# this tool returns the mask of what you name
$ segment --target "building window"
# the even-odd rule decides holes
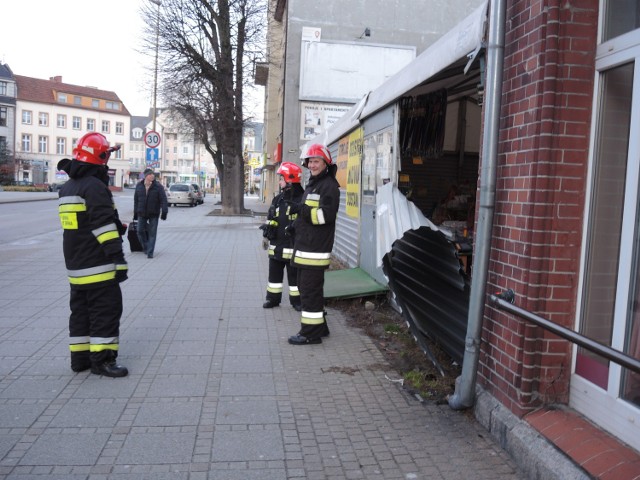
[[[80,96],[74,96],[74,105],[81,105],[82,103],[82,97]]]
[[[101,126],[101,132],[106,134],[110,133],[110,123],[109,121],[103,120]]]
[[[8,111],[6,107],[0,107],[0,126],[5,127],[7,124],[7,119]]]
[[[120,122],[116,122],[115,127],[115,133],[121,135],[124,133],[124,123]]]
[[[65,155],[66,153],[66,138],[62,137],[58,137],[56,141],[56,153],[59,155]]]
[[[91,131],[89,132],[95,131],[95,119],[87,119],[87,131]]]
[[[32,125],[32,112],[27,110],[23,110],[22,113],[22,124]]]
[[[48,151],[48,137],[44,136],[39,136],[38,139],[38,153],[47,153]]]
[[[66,115],[58,114],[57,117],[57,127],[60,128],[66,128]]]
[[[48,113],[44,112],[40,112],[39,115],[38,125],[42,127],[47,127],[49,124],[49,117]]]
[[[73,116],[72,121],[72,128],[75,130],[80,130],[81,128],[81,117],[77,116]]]
[[[7,95],[8,89],[8,83],[4,81],[0,81],[0,95],[5,96]]]
[[[123,157],[122,155],[123,147],[125,145],[116,143],[116,146],[121,146],[119,147],[121,148],[114,152],[113,153],[115,157],[115,159],[121,160]]]
[[[107,101],[105,105],[106,109],[119,111],[120,109],[120,103],[118,102]]]
[[[92,107],[95,108],[99,108],[100,105],[100,101],[96,99],[92,99]]]
[[[143,137],[143,133],[142,129],[138,128],[137,128],[133,130],[133,138],[137,139],[141,139]]]
[[[23,153],[24,152],[31,152],[31,135],[29,134],[22,134],[21,141],[21,145]]]
[[[58,102],[61,103],[67,103],[67,95],[63,93],[58,93]]]
[[[0,153],[5,153],[7,150],[7,138],[3,136],[0,136]]]

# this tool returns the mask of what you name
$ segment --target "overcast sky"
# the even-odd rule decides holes
[[[0,60],[9,65],[14,74],[43,79],[61,75],[63,82],[83,86],[90,86],[116,93],[132,115],[142,116],[147,114],[153,102],[153,58],[140,53],[144,26],[139,12],[141,5],[150,0],[3,0],[0,34]],[[256,112],[245,111],[245,115],[253,114],[261,121],[262,111],[258,101],[244,101],[247,108],[256,105]],[[258,98],[263,94],[259,88]],[[162,106],[158,99],[158,107]]]

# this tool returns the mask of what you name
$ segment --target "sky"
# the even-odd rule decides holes
[[[140,7],[151,0],[12,0],[3,2],[2,13],[3,18],[0,30],[0,61],[8,65],[14,74],[43,79],[61,75],[64,83],[92,87],[115,92],[133,116],[146,116],[153,104],[153,82],[154,58],[142,53],[144,24],[140,14]],[[253,105],[256,111],[247,111],[244,115],[255,115],[259,121],[262,117],[259,91],[257,100],[246,100],[244,105],[250,109]],[[163,106],[158,98],[157,107]]]

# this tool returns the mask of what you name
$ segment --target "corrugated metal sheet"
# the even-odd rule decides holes
[[[341,190],[340,208],[336,222],[336,231],[334,245],[332,253],[337,260],[351,268],[359,266],[359,219],[351,217],[346,214],[346,190]]]
[[[469,283],[462,271],[455,246],[447,234],[429,221],[413,203],[407,200],[393,184],[388,184],[380,188],[377,198],[378,259],[382,262],[383,270],[389,281],[389,287],[402,311],[404,319],[408,322],[417,341],[430,356],[425,338],[430,338],[438,343],[456,361],[461,362],[464,353],[469,299]]]
[[[389,285],[402,312],[403,317],[410,325],[419,344],[425,347],[426,343],[420,336],[434,340],[455,360],[461,363],[464,353],[470,288],[461,271],[455,248],[442,232],[432,230],[426,226],[406,232],[404,236],[395,242],[390,253],[384,257],[383,268],[389,280]]]

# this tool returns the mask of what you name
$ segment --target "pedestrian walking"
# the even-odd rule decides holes
[[[284,272],[286,268],[289,291],[289,301],[295,310],[301,311],[300,295],[297,285],[297,270],[291,263],[293,248],[293,239],[291,233],[291,226],[298,214],[291,211],[298,211],[304,190],[301,185],[302,175],[301,167],[291,162],[284,162],[278,169],[280,192],[273,200],[268,211],[267,222],[260,227],[263,231],[263,236],[269,240],[268,252],[269,262],[268,280],[266,298],[263,308],[272,308],[280,305],[283,292]]]
[[[144,252],[149,259],[153,258],[157,236],[157,231],[159,219],[166,220],[168,212],[168,204],[166,194],[164,188],[155,178],[155,174],[152,168],[146,168],[143,173],[144,177],[136,186],[134,197],[134,220],[137,220],[137,234]]]
[[[298,284],[301,300],[301,328],[298,334],[289,337],[288,342],[295,345],[317,344],[322,342],[322,338],[329,335],[324,308],[324,271],[329,267],[335,234],[335,223],[339,207],[340,195],[338,182],[335,178],[337,167],[333,162],[329,151],[325,146],[318,144],[311,144],[304,156],[303,166],[309,169],[311,175],[303,195],[297,218],[293,225],[295,234],[292,264],[298,268]]]
[[[90,369],[92,373],[112,377],[122,377],[128,374],[127,368],[116,363],[119,347],[119,328],[123,307],[120,283],[127,279],[128,266],[124,256],[121,237],[125,230],[118,217],[111,191],[108,187],[109,180],[107,164],[111,153],[121,147],[110,147],[108,142],[102,134],[92,132],[81,137],[73,151],[73,159],[69,162],[63,160],[58,164],[69,174],[69,179],[59,192],[59,215],[63,230],[63,250],[70,288],[70,313],[69,323],[71,368],[75,373]]]

